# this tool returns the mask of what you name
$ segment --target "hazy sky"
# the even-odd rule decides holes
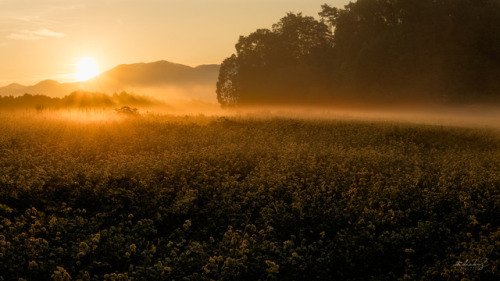
[[[96,61],[101,72],[122,63],[147,62],[165,60],[194,66],[199,64],[218,63],[234,52],[234,46],[239,36],[248,34],[259,28],[268,28],[289,12],[297,12],[316,17],[322,4],[327,3],[341,8],[350,0],[0,0],[0,86],[13,82],[32,84],[47,78],[55,79],[62,82],[75,80],[72,75],[76,70],[76,62],[83,57],[90,57]]]

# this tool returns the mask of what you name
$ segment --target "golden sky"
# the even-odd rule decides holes
[[[289,12],[297,12],[316,17],[322,4],[327,3],[341,8],[350,0],[0,0],[0,86],[15,82],[29,85],[48,78],[64,82],[76,81],[77,63],[85,58],[91,58],[96,62],[101,72],[122,63],[149,62],[164,60],[195,66],[201,64],[219,63],[234,52],[234,46],[240,35],[246,35],[260,28],[268,28]]]

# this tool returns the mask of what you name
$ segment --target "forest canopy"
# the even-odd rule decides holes
[[[289,13],[269,29],[260,29],[246,36],[240,36],[236,46],[236,53],[224,60],[221,67],[217,84],[217,99],[222,106],[257,104],[333,103],[343,100],[353,100],[369,102],[404,102],[415,101],[449,103],[500,102],[500,0],[359,0],[340,9],[325,4],[321,8],[319,20],[301,14]]]

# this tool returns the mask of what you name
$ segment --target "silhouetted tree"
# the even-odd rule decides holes
[[[326,69],[324,63],[323,56],[332,49],[332,33],[326,24],[311,17],[305,17],[300,14],[289,13],[270,29],[260,29],[247,36],[241,36],[236,46],[236,53],[225,60],[222,64],[217,85],[217,95],[219,102],[223,105],[230,105],[238,103],[271,102],[283,102],[301,98],[301,93],[309,90],[311,86],[317,86]]]
[[[220,104],[224,106],[233,105],[237,104],[239,100],[240,94],[240,88],[238,84],[239,73],[238,70],[239,70],[238,61],[236,55],[232,55],[232,56],[224,60],[220,69],[218,81],[216,86],[217,98]]]
[[[116,108],[115,111],[116,112],[119,114],[127,115],[131,116],[135,116],[138,115],[138,110],[137,108],[133,108],[128,106],[123,106],[120,108]]]

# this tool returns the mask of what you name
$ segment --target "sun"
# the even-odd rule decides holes
[[[90,58],[81,58],[76,65],[77,67],[77,73],[74,74],[74,77],[80,81],[85,81],[99,74],[98,66],[94,59]]]

